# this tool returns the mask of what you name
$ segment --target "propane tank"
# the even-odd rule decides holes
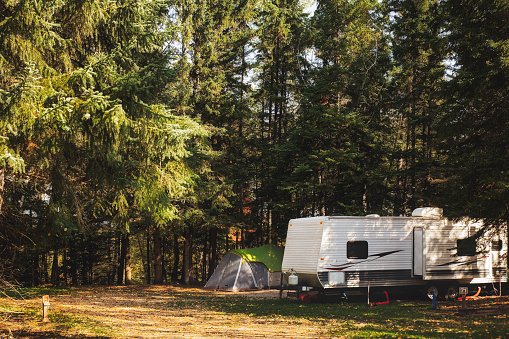
[[[298,276],[297,276],[295,271],[292,268],[290,276],[288,278],[288,285],[294,286],[298,285]]]

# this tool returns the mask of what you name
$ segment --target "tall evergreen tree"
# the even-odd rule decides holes
[[[278,148],[288,140],[288,133],[293,128],[298,100],[298,85],[301,74],[304,50],[303,37],[306,20],[306,15],[300,2],[291,0],[273,1],[262,1],[257,32],[257,41],[255,48],[257,55],[257,80],[259,88],[254,97],[257,103],[256,108],[257,112],[255,117],[257,125],[251,142],[256,146],[252,154],[255,158],[256,170],[254,182],[256,199],[253,203],[263,242],[271,243],[281,238],[286,228],[288,216],[279,206],[284,205],[287,196],[282,194],[279,184],[284,176],[286,164],[279,156]]]
[[[208,153],[196,153],[192,160],[192,166],[200,176],[194,191],[189,195],[185,205],[186,213],[181,225],[184,229],[182,233],[186,239],[184,249],[184,281],[189,283],[194,241],[192,239],[204,239],[203,246],[196,246],[203,252],[209,247],[214,253],[202,253],[205,261],[209,260],[209,265],[203,263],[204,267],[215,267],[218,234],[225,238],[231,227],[245,221],[238,217],[243,213],[242,203],[243,185],[248,179],[239,177],[239,162],[243,161],[243,152],[242,141],[246,116],[250,112],[247,104],[249,87],[243,81],[248,70],[247,56],[249,52],[248,44],[252,36],[251,27],[255,10],[253,1],[245,1],[237,3],[226,1],[218,2],[197,1],[179,3],[176,9],[180,26],[180,63],[185,66],[179,76],[182,83],[189,82],[189,87],[174,89],[180,92],[182,112],[198,118],[212,130],[211,142],[213,151]]]
[[[441,204],[456,216],[468,216],[482,218],[496,226],[509,219],[509,171],[508,153],[509,137],[507,118],[509,95],[507,84],[509,77],[509,2],[505,0],[495,1],[476,1],[450,0],[446,2],[448,29],[448,38],[451,49],[452,78],[448,83],[448,113],[443,121],[442,137],[444,157],[446,157]]]
[[[206,134],[191,118],[173,116],[162,98],[167,83],[173,79],[165,47],[169,27],[166,22],[167,3],[163,1],[144,2],[135,0],[118,2],[84,1],[41,2],[29,1],[5,3],[1,10],[7,13],[1,27],[2,44],[1,48],[3,81],[0,101],[4,115],[2,122],[6,145],[23,156],[27,170],[27,178],[13,177],[12,185],[16,186],[22,180],[40,180],[39,196],[45,199],[47,208],[37,216],[37,225],[57,248],[80,232],[95,233],[90,225],[100,225],[107,219],[122,233],[128,234],[132,218],[140,209],[148,211],[152,218],[167,220],[175,214],[174,201],[189,184],[190,175],[183,160],[188,154],[188,140]],[[21,201],[11,201],[11,213],[22,213],[33,210],[30,205],[13,210]],[[153,194],[141,194],[150,190]]]
[[[391,108],[393,113],[394,139],[391,152],[391,174],[388,185],[393,192],[393,200],[386,206],[396,214],[405,214],[417,207],[430,205],[433,200],[430,184],[432,179],[432,168],[435,162],[439,160],[436,153],[436,130],[440,115],[440,105],[442,101],[441,87],[445,74],[444,62],[446,55],[444,32],[444,19],[441,2],[436,0],[400,1],[388,1],[388,11],[392,17],[391,24],[394,68],[391,74],[390,94]]]
[[[384,160],[383,143],[386,137],[383,126],[383,89],[388,63],[387,40],[383,33],[383,26],[378,26],[377,1],[319,1],[312,22],[311,39],[316,66],[309,73],[308,82],[304,89],[295,128],[291,132],[291,141],[285,145],[286,155],[283,161],[290,165],[288,175],[283,182],[290,196],[286,199],[293,201],[294,215],[301,216],[326,215],[332,213],[355,214],[377,211],[381,208],[380,190],[383,178]]]

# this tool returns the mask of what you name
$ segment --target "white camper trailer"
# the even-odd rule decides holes
[[[290,284],[297,284],[300,290],[344,291],[367,288],[409,286],[421,286],[431,298],[434,292],[455,299],[458,294],[458,286],[492,284],[498,288],[499,282],[507,282],[507,231],[503,229],[495,232],[489,237],[480,238],[476,242],[472,236],[482,227],[482,223],[466,220],[454,222],[442,217],[442,208],[420,208],[413,211],[412,217],[381,217],[377,215],[369,215],[364,217],[342,216],[328,216],[292,219],[289,223],[282,267]]]

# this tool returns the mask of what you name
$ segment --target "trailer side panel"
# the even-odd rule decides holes
[[[298,273],[300,283],[310,286],[319,286],[317,275],[317,263],[322,241],[323,225],[326,220],[326,217],[311,217],[313,218],[292,219],[289,223],[284,255],[282,265],[283,273],[292,270]]]
[[[416,220],[410,218],[388,217],[369,218],[363,217],[331,217],[324,228],[318,271],[319,280],[324,288],[352,288],[372,286],[403,286],[411,284],[421,284],[421,279],[414,279],[412,272],[413,252],[413,228],[418,224]],[[351,251],[354,246],[359,246],[359,255]]]

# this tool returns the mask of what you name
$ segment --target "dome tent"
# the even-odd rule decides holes
[[[245,249],[238,249],[228,252],[222,259],[204,287],[214,289],[222,289],[236,291],[250,289],[257,289],[268,288],[280,285],[282,260],[284,251],[283,247],[268,244],[257,248]]]

